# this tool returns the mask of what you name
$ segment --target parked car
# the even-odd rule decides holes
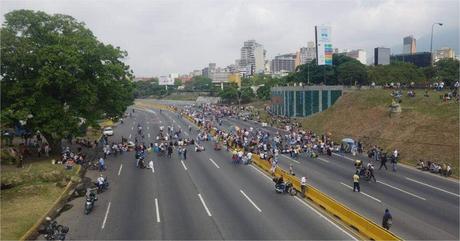
[[[103,134],[108,136],[112,136],[114,133],[113,129],[111,128],[113,127],[107,127],[103,129]]]

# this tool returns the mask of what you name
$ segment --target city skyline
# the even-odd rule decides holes
[[[450,47],[458,52],[459,6],[458,1],[416,1],[376,1],[328,1],[319,3],[310,1],[218,1],[166,1],[133,1],[129,2],[113,1],[97,1],[90,4],[85,1],[58,1],[39,0],[34,2],[26,1],[1,1],[2,25],[4,20],[3,14],[16,9],[28,9],[44,11],[51,14],[56,13],[68,14],[85,23],[101,41],[113,44],[128,52],[127,62],[132,68],[136,76],[158,76],[173,73],[188,73],[196,69],[201,69],[211,62],[221,66],[228,66],[240,57],[240,50],[242,42],[252,39],[263,45],[267,53],[267,59],[273,59],[276,55],[296,52],[310,41],[314,41],[314,25],[326,24],[332,27],[334,48],[345,49],[364,49],[367,53],[368,61],[373,58],[373,48],[381,46],[391,48],[392,54],[401,52],[394,47],[400,45],[402,51],[402,40],[405,36],[412,35],[417,39],[417,52],[430,50],[424,44],[434,22],[443,22],[444,26],[435,28],[434,50],[444,47]],[[458,36],[453,47],[448,40],[448,36]]]

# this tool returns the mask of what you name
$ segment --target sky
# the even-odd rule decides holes
[[[129,52],[125,62],[130,65],[137,77],[147,77],[165,75],[172,73],[188,73],[196,69],[202,69],[212,62],[222,67],[232,64],[240,57],[240,50],[245,40],[254,39],[266,49],[268,59],[280,54],[296,52],[300,47],[306,46],[308,41],[314,41],[314,25],[330,25],[332,29],[332,43],[335,49],[366,49],[369,63],[375,46],[392,47],[392,53],[400,53],[404,36],[411,35],[420,40],[418,51],[428,50],[432,22],[443,22],[443,27],[435,26],[433,46],[438,47],[453,47],[459,54],[460,0],[325,0],[321,1],[303,0],[170,0],[125,0],[72,0],[0,0],[1,23],[4,23],[4,14],[12,10],[23,9],[39,10],[50,14],[59,13],[70,15],[87,25],[100,41],[119,47]]]

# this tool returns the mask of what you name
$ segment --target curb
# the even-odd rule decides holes
[[[45,220],[47,216],[53,218],[59,213],[62,208],[67,202],[68,198],[70,197],[73,192],[73,188],[79,183],[74,181],[70,180],[61,194],[45,214],[36,221],[32,226],[19,240],[21,241],[30,240],[35,240],[38,235],[39,235],[38,230]],[[77,168],[77,173],[80,177],[84,172],[85,169],[78,165]]]

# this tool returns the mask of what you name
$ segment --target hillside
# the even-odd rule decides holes
[[[344,94],[331,108],[308,118],[299,119],[304,128],[311,129],[319,133],[326,131],[331,132],[336,140],[346,137],[350,137],[362,140],[368,146],[376,144],[387,150],[398,149],[401,153],[402,162],[413,164],[420,159],[426,160],[449,161],[454,169],[454,174],[458,176],[459,166],[459,105],[456,101],[444,102],[440,99],[441,92],[430,91],[429,97],[423,97],[424,91],[416,91],[416,97],[410,98],[405,95],[402,99],[402,114],[389,116],[388,108],[392,99],[390,90],[363,90]]]

